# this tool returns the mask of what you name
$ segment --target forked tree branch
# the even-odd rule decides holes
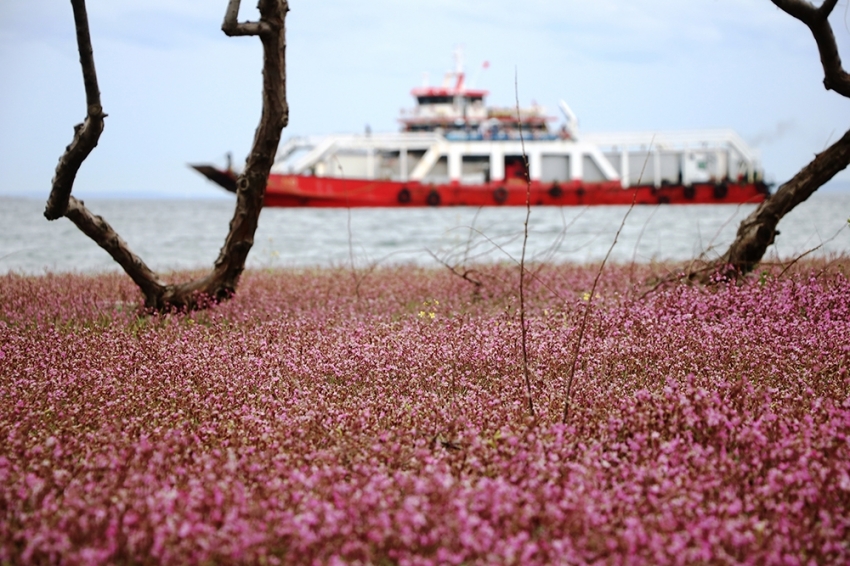
[[[232,37],[235,36],[261,35],[265,33],[269,33],[273,30],[269,26],[262,22],[245,22],[240,24],[237,20],[240,4],[240,0],[229,0],[221,30],[227,35]]]
[[[288,106],[286,98],[285,37],[285,16],[289,9],[287,0],[260,0],[258,6],[261,15],[259,23],[236,24],[240,0],[229,0],[223,28],[227,35],[259,35],[264,49],[263,76],[263,105],[261,118],[244,171],[237,179],[237,202],[229,233],[211,272],[204,277],[186,283],[167,285],[135,255],[105,220],[87,210],[83,203],[70,195],[77,171],[84,160],[96,145],[103,127],[103,119],[84,0],[72,0],[77,34],[77,40],[86,91],[88,111],[85,123],[76,127],[75,137],[60,160],[45,213],[48,219],[67,217],[114,258],[143,292],[146,308],[161,310],[176,308],[193,309],[203,307],[213,301],[229,298],[234,293],[252,245],[263,203],[268,178],[280,140],[282,130],[288,123]]]
[[[825,0],[820,7],[816,7],[806,0],[770,0],[779,8],[802,22],[810,29],[817,44],[824,72],[824,85],[827,90],[832,90],[846,97],[850,97],[850,75],[843,68],[834,34],[827,19],[837,4],[837,0]]]

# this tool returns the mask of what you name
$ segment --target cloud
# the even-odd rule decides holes
[[[210,9],[209,3],[187,0],[134,2],[127,0],[89,0],[86,4],[88,17],[93,41],[104,40],[140,45],[156,49],[174,49],[199,39],[219,36],[224,7],[215,12]],[[73,12],[67,1],[53,0],[17,4],[5,2],[0,10],[0,44],[7,57],[18,41],[44,43],[64,48],[75,43]]]
[[[783,178],[820,148],[837,123],[850,122],[850,103],[824,90],[816,46],[807,28],[765,0],[527,0],[520,6],[507,0],[431,0],[422,3],[393,0],[290,0],[291,11],[287,19],[287,62],[290,123],[283,136],[361,131],[368,122],[374,131],[396,130],[398,110],[411,105],[410,88],[420,83],[425,70],[436,83],[452,65],[452,49],[464,45],[468,73],[478,75],[481,62],[488,59],[491,68],[480,73],[476,86],[490,90],[493,105],[513,104],[516,75],[521,104],[534,99],[553,109],[560,98],[566,98],[588,130],[673,129],[731,127],[759,144],[771,144],[764,154],[765,168]],[[103,175],[81,185],[143,192],[149,187],[185,182],[185,161],[216,157],[230,148],[240,158],[249,148],[258,117],[261,52],[257,38],[226,38],[220,30],[226,0],[87,0],[101,89],[110,118],[102,142],[80,175]],[[50,180],[57,156],[84,109],[71,8],[67,0],[0,1],[0,76],[14,80],[0,81],[0,168],[14,177],[12,186],[41,187]],[[850,54],[850,36],[840,18],[833,20],[841,54]],[[255,1],[244,0],[240,20],[256,19]]]

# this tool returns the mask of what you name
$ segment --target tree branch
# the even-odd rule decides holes
[[[777,7],[804,23],[811,31],[818,47],[820,57],[824,71],[824,85],[827,90],[832,90],[846,97],[850,97],[850,75],[843,68],[835,38],[832,28],[828,21],[829,16],[837,4],[837,0],[825,0],[818,9],[806,0],[771,0]]]
[[[143,261],[131,251],[125,242],[101,216],[94,215],[85,207],[84,202],[70,196],[66,215],[77,227],[111,255],[143,292],[146,306],[151,308],[155,307],[158,297],[164,293],[166,286],[159,279],[156,273],[149,269]]]
[[[740,225],[735,240],[726,253],[715,265],[726,266],[726,276],[732,276],[748,273],[759,263],[768,246],[772,244],[777,233],[776,226],[784,215],[811,196],[816,190],[831,179],[850,164],[850,130],[842,138],[820,154],[790,180],[779,188],[776,193],[759,205]]]
[[[267,34],[272,32],[272,28],[264,22],[245,22],[241,24],[237,22],[240,0],[229,0],[221,30],[228,36],[239,36],[260,35]]]
[[[260,0],[258,6],[261,16],[261,26],[270,31],[259,35],[264,48],[262,114],[244,171],[237,178],[236,207],[228,235],[211,273],[200,279],[176,286],[169,286],[161,300],[164,305],[196,307],[199,294],[219,301],[230,297],[235,291],[253,241],[264,199],[267,182],[278,148],[282,129],[288,125],[289,110],[286,97],[285,34],[285,17],[289,9],[287,0]],[[234,18],[240,0],[229,0],[226,17]]]
[[[54,220],[62,217],[66,211],[76,175],[82,163],[97,144],[104,127],[105,114],[102,109],[95,67],[85,4],[84,0],[72,0],[80,62],[82,69],[87,101],[87,115],[84,123],[76,126],[73,140],[59,160],[52,183],[52,188],[44,214],[48,220]]]
[[[758,264],[778,233],[776,227],[785,214],[789,212],[850,164],[850,130],[841,139],[820,154],[766,200],[761,203],[740,225],[736,237],[724,255],[699,272],[689,274],[689,278],[709,283],[715,273],[720,273],[729,278],[739,277],[752,271]],[[824,87],[850,98],[850,75],[843,70],[834,35],[828,18],[837,4],[837,0],[826,0],[817,8],[806,0],[770,0],[779,8],[808,26],[817,43],[825,76]]]

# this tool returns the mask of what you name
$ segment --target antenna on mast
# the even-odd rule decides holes
[[[565,127],[570,136],[574,139],[578,139],[578,121],[577,117],[565,100],[561,99],[559,103],[559,107],[563,114],[566,120]]]
[[[490,66],[489,61],[483,61],[481,67],[477,70],[475,74],[469,81],[469,87],[472,88],[476,85],[479,77],[482,71],[486,71]]]
[[[463,48],[461,45],[457,45],[454,51],[455,69],[454,74],[456,82],[455,87],[456,90],[462,90],[464,81],[463,60]]]

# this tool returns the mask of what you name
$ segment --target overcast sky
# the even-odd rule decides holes
[[[568,100],[585,131],[608,131],[731,128],[761,150],[766,176],[779,183],[789,177],[850,127],[850,101],[824,89],[816,46],[807,27],[776,9],[769,0],[434,0],[292,1],[287,26],[288,95],[291,113],[287,136],[330,133],[397,130],[399,109],[412,106],[411,88],[422,84],[424,72],[435,84],[453,64],[453,49],[463,46],[468,74],[478,87],[489,89],[491,104],[513,105],[515,71],[521,105],[536,101],[557,114],[558,99]],[[103,106],[109,116],[100,143],[80,171],[74,191],[77,196],[206,197],[218,190],[185,165],[191,162],[222,163],[229,150],[241,164],[248,151],[260,112],[261,48],[257,38],[227,38],[220,30],[226,0],[89,0],[88,9]],[[69,0],[1,0],[0,5],[0,195],[47,196],[56,162],[85,114],[85,98],[75,41],[72,11]],[[844,60],[850,62],[850,18],[846,0],[840,1],[831,19]],[[240,19],[256,19],[255,2],[243,3]],[[850,185],[850,172],[844,171],[832,189]]]

